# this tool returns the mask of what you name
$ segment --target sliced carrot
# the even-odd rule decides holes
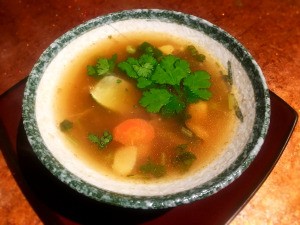
[[[114,140],[125,145],[138,145],[149,144],[153,139],[155,135],[153,126],[148,122],[146,120],[140,119],[129,119],[122,122],[114,128],[113,132],[113,136]]]

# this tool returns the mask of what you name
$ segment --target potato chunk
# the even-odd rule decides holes
[[[118,77],[110,75],[112,76],[107,76],[101,79],[90,91],[93,98],[101,105],[113,111],[121,113],[127,113],[131,111],[138,102],[139,96],[138,90],[131,84],[127,81]]]
[[[207,139],[209,135],[207,131],[203,128],[203,121],[207,119],[208,113],[208,106],[207,102],[203,101],[199,101],[198,103],[192,104],[190,105],[188,109],[188,114],[192,117],[186,121],[186,126],[195,134],[200,138],[205,140],[206,139]]]
[[[125,175],[125,176],[130,174],[134,167],[137,159],[137,147],[133,146],[126,146],[119,148],[115,153],[113,162],[112,167],[114,171],[121,175]]]
[[[158,48],[158,49],[164,53],[164,54],[168,55],[173,53],[174,49],[175,48],[171,45],[164,45]]]

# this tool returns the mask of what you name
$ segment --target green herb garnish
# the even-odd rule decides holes
[[[140,167],[140,171],[145,174],[151,175],[158,178],[164,176],[166,172],[166,167],[160,164],[154,163],[153,161],[149,160],[148,159],[147,163],[141,166]]]
[[[233,85],[232,70],[231,66],[231,62],[229,60],[227,63],[228,70],[227,68],[227,75],[224,75],[225,82],[226,80],[230,86]]]
[[[137,81],[137,87],[142,90],[142,96],[139,102],[148,112],[155,113],[160,113],[165,116],[171,116],[183,113],[188,104],[196,102],[200,100],[208,100],[211,96],[211,92],[207,89],[211,86],[210,79],[210,75],[205,71],[198,71],[192,72],[189,63],[185,60],[173,55],[160,55],[161,52],[148,43],[144,43],[137,48],[144,53],[140,57],[134,58],[130,57],[125,61],[119,63],[118,67],[130,77]]]
[[[195,60],[199,62],[204,62],[205,58],[206,59],[205,55],[199,53],[197,49],[194,47],[196,46],[190,45],[188,46],[187,46],[186,50],[190,53]]]
[[[137,53],[132,57],[127,58],[125,61],[118,63],[117,67],[129,77],[135,80],[138,88],[142,90],[142,96],[139,102],[149,113],[159,113],[164,116],[168,117],[176,115],[183,115],[187,106],[200,100],[209,100],[212,95],[209,89],[211,85],[209,72],[201,70],[192,72],[189,63],[185,60],[173,55],[163,55],[161,51],[147,42],[145,42],[137,47]],[[99,59],[96,66],[88,66],[88,74],[92,75],[97,74],[105,75],[114,67],[108,65],[114,65],[116,58],[116,54],[110,59]],[[192,50],[193,54],[198,54],[195,50]],[[192,47],[188,47],[190,50]]]
[[[98,147],[102,149],[106,147],[113,139],[113,138],[112,134],[108,131],[104,131],[101,137],[98,136],[94,134],[90,133],[88,136],[89,141],[91,141],[93,143],[98,145]]]
[[[177,146],[175,149],[176,153],[175,156],[172,161],[173,165],[177,168],[182,172],[185,172],[189,170],[196,158],[195,154],[187,150],[187,147],[189,147],[185,144],[184,144]]]
[[[87,72],[89,76],[96,77],[96,78],[99,77],[106,75],[114,70],[116,59],[117,61],[117,56],[115,53],[110,59],[104,58],[99,58],[95,66],[88,65],[87,68]]]
[[[161,52],[160,50],[149,43],[147,42],[143,42],[142,44],[138,46],[138,49],[141,54],[147,54],[152,56],[158,60],[163,56],[162,50]]]
[[[73,123],[70,121],[66,119],[62,121],[59,125],[60,129],[62,132],[66,132],[73,128]]]
[[[229,92],[228,99],[228,105],[230,110],[234,110],[235,112],[236,117],[242,122],[243,122],[244,118],[241,110],[239,106],[236,98],[235,98],[234,94],[230,93]]]

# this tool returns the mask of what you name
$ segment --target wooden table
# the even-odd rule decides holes
[[[270,89],[283,99],[299,113],[300,109],[300,0],[268,0],[264,1],[254,0],[249,1],[241,0],[214,1],[194,0],[185,1],[181,0],[160,1],[156,0],[120,0],[116,1],[102,0],[47,0],[14,0],[8,1],[0,0],[0,55],[1,59],[0,68],[0,94],[2,94],[28,75],[39,56],[49,44],[69,29],[92,18],[109,13],[126,9],[145,8],[154,8],[174,10],[195,15],[205,19],[219,26],[233,35],[250,51],[262,69]],[[300,126],[297,125],[289,142],[277,165],[263,185],[250,201],[230,224],[300,224]],[[42,224],[42,223],[21,192],[5,162],[3,156],[0,151],[0,224]]]

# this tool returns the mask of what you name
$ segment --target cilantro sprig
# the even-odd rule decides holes
[[[117,55],[115,53],[110,59],[104,58],[99,58],[97,61],[96,65],[93,66],[89,65],[87,67],[87,72],[89,76],[96,77],[96,78],[99,77],[109,74],[108,73],[113,71],[115,67],[115,63],[117,59]]]

